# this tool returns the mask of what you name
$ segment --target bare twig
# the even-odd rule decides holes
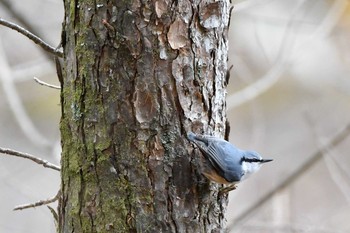
[[[232,221],[228,226],[226,232],[230,232],[236,224],[244,220],[257,209],[267,202],[269,200],[277,193],[291,184],[307,172],[309,168],[310,168],[315,164],[322,158],[324,153],[327,148],[330,149],[335,147],[349,136],[350,132],[350,122],[345,128],[332,138],[332,140],[322,147],[312,155],[310,157],[307,161],[277,186],[255,202],[256,203],[252,205],[241,214]]]
[[[61,89],[60,86],[58,86],[50,84],[47,83],[42,81],[39,79],[35,77],[34,76],[34,80],[41,85],[49,87],[55,89]]]
[[[21,210],[29,208],[34,208],[40,206],[47,205],[54,202],[58,200],[61,194],[60,189],[57,194],[55,196],[45,200],[40,200],[34,203],[25,204],[16,206],[13,210],[15,211],[17,210]]]
[[[1,8],[12,18],[21,25],[29,31],[30,31],[34,34],[42,38],[43,38],[44,34],[40,34],[42,33],[38,30],[38,27],[34,26],[32,22],[27,18],[24,16],[22,12],[17,9],[14,5],[12,0],[0,0],[0,2],[2,6]]]
[[[58,224],[59,218],[57,213],[53,208],[48,205],[47,207],[50,211],[54,218],[55,228],[56,228],[56,232],[60,232],[58,230]]]
[[[0,153],[1,153],[14,156],[23,158],[31,160],[36,163],[42,165],[47,168],[50,168],[54,170],[60,171],[60,167],[49,162],[40,158],[38,158],[34,156],[27,153],[25,153],[17,151],[10,149],[0,147]]]
[[[64,80],[62,72],[62,68],[61,63],[58,57],[56,57],[54,58],[55,62],[56,68],[57,77],[59,81],[62,88],[63,88],[63,84]]]
[[[46,35],[38,30],[38,27],[35,26],[31,21],[31,20],[26,18],[21,11],[19,11],[16,7],[12,6],[14,5],[12,0],[0,0],[0,4],[2,5],[2,10],[3,8],[6,12],[8,14],[14,19],[21,25],[29,31],[36,35],[44,40],[46,39],[45,37]],[[49,57],[48,61],[52,63],[52,58],[50,55],[50,54],[45,52],[44,54],[48,59]]]
[[[28,38],[40,46],[46,51],[55,55],[59,57],[63,57],[63,53],[55,48],[51,46],[45,42],[40,38],[29,31],[23,28],[18,25],[0,18],[0,25],[2,25],[12,29],[15,30]]]
[[[56,211],[51,207],[49,206],[47,206],[50,211],[52,214],[54,218],[55,222],[56,226],[57,225],[58,219],[58,215]]]

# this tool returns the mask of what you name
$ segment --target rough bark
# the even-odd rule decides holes
[[[209,183],[200,173],[197,159],[200,155],[186,139],[187,131],[210,133],[223,136],[226,128],[225,97],[227,58],[227,30],[229,18],[229,1],[198,0],[116,1],[66,0],[62,39],[64,51],[63,78],[61,97],[62,111],[61,127],[62,145],[62,196],[59,207],[60,215],[59,232],[218,232],[222,230],[227,199],[218,195],[218,185]]]

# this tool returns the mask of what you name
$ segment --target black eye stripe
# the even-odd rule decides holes
[[[244,162],[251,162],[249,163],[256,162],[262,162],[262,159],[250,158],[242,157],[241,161]]]

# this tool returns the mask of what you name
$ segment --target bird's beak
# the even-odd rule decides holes
[[[265,163],[273,161],[273,159],[263,159],[259,162],[261,163]]]

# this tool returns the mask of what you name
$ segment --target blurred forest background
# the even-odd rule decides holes
[[[267,158],[273,158],[274,162],[264,165],[259,173],[240,184],[237,190],[231,192],[227,218],[229,232],[261,233],[266,232],[282,233],[296,232],[333,233],[350,232],[350,139],[348,130],[343,132],[341,143],[330,143],[350,122],[350,11],[349,0],[300,0],[296,1],[282,0],[253,0],[233,1],[233,9],[229,34],[230,40],[230,54],[229,65],[233,65],[227,98],[228,114],[231,125],[230,141],[243,149],[254,149]],[[0,146],[33,154],[59,165],[60,144],[58,123],[60,116],[59,91],[39,85],[32,80],[34,76],[46,82],[58,85],[53,58],[32,42],[13,30],[0,26]],[[52,216],[46,206],[16,212],[11,210],[17,205],[32,202],[54,196],[59,188],[60,179],[58,171],[43,168],[33,162],[0,154],[0,232],[20,233],[56,232]],[[54,47],[60,43],[61,26],[63,19],[63,0],[0,0],[0,17],[15,22],[38,35]]]

